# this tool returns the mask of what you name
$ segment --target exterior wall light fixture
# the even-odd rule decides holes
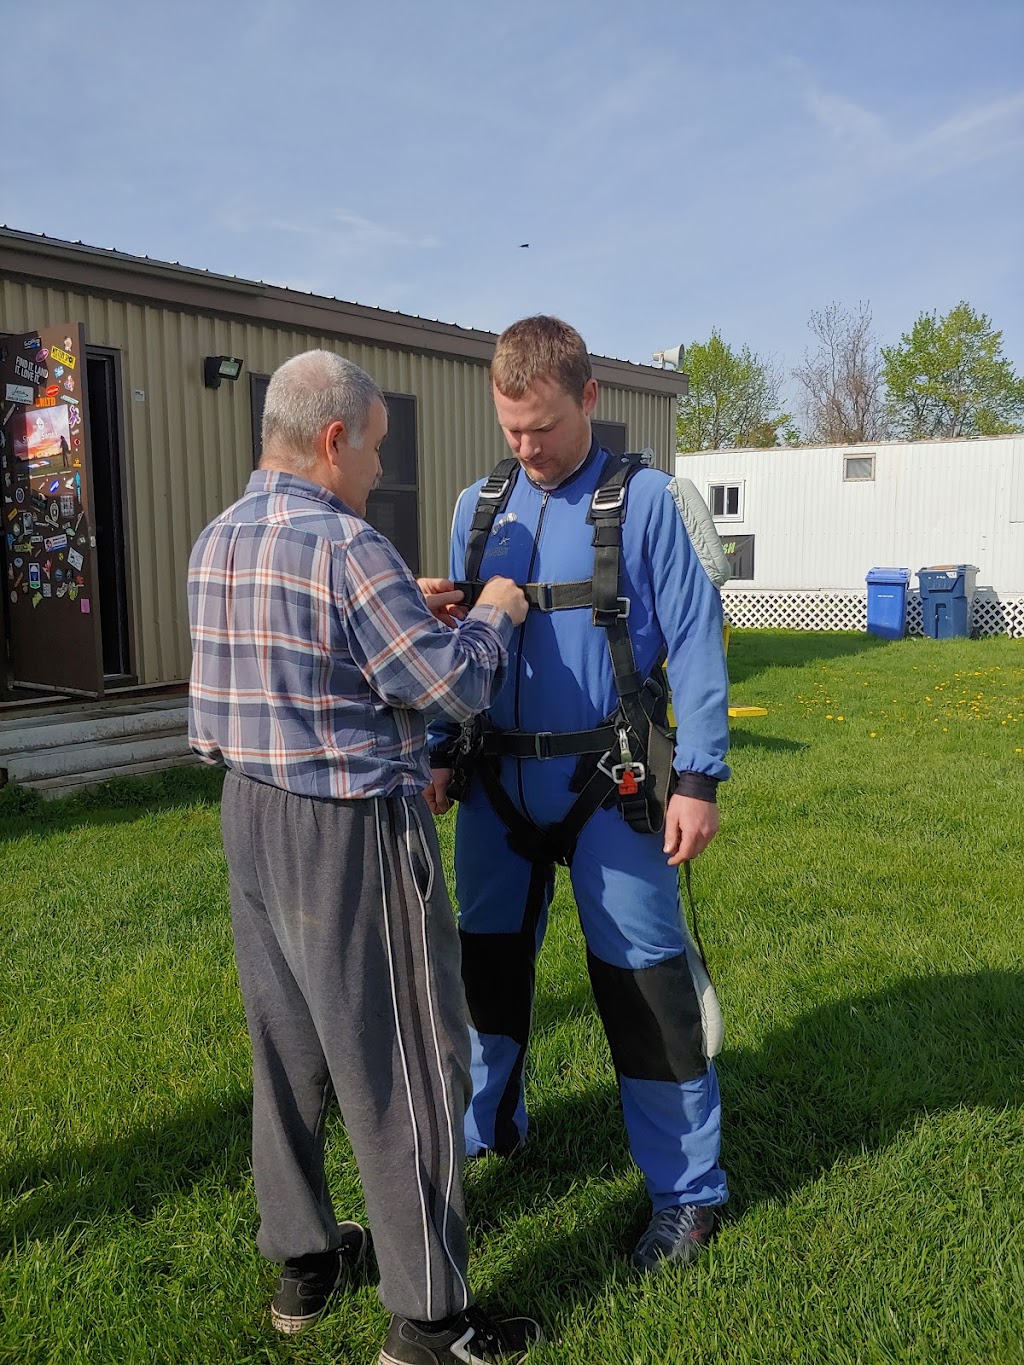
[[[204,360],[203,376],[204,386],[213,389],[219,388],[223,379],[234,381],[238,379],[244,363],[242,359],[226,356],[207,356]]]

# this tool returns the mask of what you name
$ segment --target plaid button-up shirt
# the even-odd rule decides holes
[[[443,718],[460,721],[489,706],[506,675],[512,622],[499,608],[476,606],[456,631],[434,620],[414,579],[392,545],[325,488],[288,473],[260,469],[251,476],[244,496],[205,528],[193,548],[189,566],[188,598],[193,654],[190,688],[190,745],[200,757],[297,794],[338,799],[418,793],[430,779],[425,743],[427,721]]]

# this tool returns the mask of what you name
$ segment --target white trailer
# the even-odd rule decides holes
[[[1024,635],[1024,434],[1002,437],[757,450],[733,449],[677,455],[675,472],[692,480],[707,502],[734,569],[722,595],[735,625],[771,625],[813,629],[865,629],[866,619],[866,574],[874,567],[907,567],[912,575],[908,606],[909,630],[920,629],[920,602],[915,587],[919,568],[964,563],[978,567],[973,624],[979,632]]]

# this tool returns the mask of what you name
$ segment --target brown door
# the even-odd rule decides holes
[[[12,685],[91,696],[103,695],[103,667],[89,445],[84,326],[73,322],[0,339],[0,461],[9,671]]]

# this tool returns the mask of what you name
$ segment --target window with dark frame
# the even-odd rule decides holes
[[[261,429],[262,417],[270,375],[256,373],[250,373],[250,408],[252,424],[253,469],[258,467],[262,452],[262,436]]]
[[[611,454],[620,455],[627,453],[628,432],[626,423],[593,420],[591,424],[593,436],[597,439],[599,445]]]
[[[420,551],[418,502],[418,456],[416,402],[415,396],[384,393],[388,410],[388,435],[381,449],[382,478],[379,487],[369,496],[366,520],[390,540],[414,574],[418,574]],[[252,422],[253,468],[258,465],[262,451],[261,426],[269,376],[250,373],[250,403]]]
[[[384,397],[388,408],[388,434],[381,449],[382,480],[378,488],[371,493],[367,506],[367,520],[392,542],[415,576],[419,573],[418,458],[416,400],[414,396],[385,393]]]

